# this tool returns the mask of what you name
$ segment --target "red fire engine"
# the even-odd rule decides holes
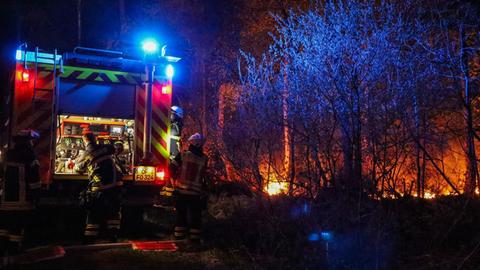
[[[76,174],[74,170],[75,159],[83,150],[81,136],[87,132],[92,132],[97,135],[98,143],[103,144],[121,143],[125,150],[122,155],[127,173],[123,178],[127,192],[127,199],[151,205],[155,196],[169,175],[168,168],[170,157],[170,110],[172,99],[172,88],[173,64],[181,58],[164,55],[166,50],[162,50],[162,55],[139,60],[126,57],[122,52],[77,47],[73,52],[60,55],[55,51],[51,53],[41,51],[37,48],[33,51],[29,51],[22,45],[16,52],[15,80],[11,95],[13,99],[8,131],[8,135],[13,135],[21,130],[30,129],[37,130],[41,136],[35,148],[41,167],[42,184],[51,196],[46,196],[45,201],[60,203],[75,194],[87,183],[87,176]]]

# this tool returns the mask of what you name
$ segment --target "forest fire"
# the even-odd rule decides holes
[[[424,197],[426,199],[435,199],[436,195],[432,193],[429,192],[425,192]]]
[[[288,183],[286,182],[269,182],[265,187],[265,191],[269,196],[273,196],[277,195],[284,194],[288,191]]]
[[[383,198],[398,199],[404,197],[417,197],[429,200],[433,200],[441,196],[459,195],[459,193],[449,185],[449,183],[458,190],[462,192],[464,188],[466,167],[466,163],[459,153],[460,148],[453,142],[448,143],[449,149],[435,155],[442,164],[442,171],[436,171],[434,165],[427,162],[424,163],[426,173],[422,176],[420,190],[417,186],[418,182],[416,173],[411,171],[410,168],[414,162],[411,158],[405,157],[397,166],[396,177],[388,177],[378,174],[376,181],[377,190],[382,193],[376,198]],[[296,164],[296,168],[297,174],[293,181],[292,193],[289,193],[290,189],[290,183],[282,165],[274,164],[269,164],[262,158],[258,170],[259,168],[262,186],[261,190],[266,194],[270,196],[286,195],[303,196],[318,192],[318,190],[328,187],[329,183],[322,181],[306,171],[302,171],[302,168]],[[369,164],[365,162],[362,169],[364,178],[373,171]],[[476,195],[480,195],[478,187],[474,190]],[[275,158],[281,158],[282,154],[278,154]],[[296,156],[298,162],[302,156]],[[311,164],[316,160],[310,159]],[[340,170],[335,173],[342,173]]]
[[[275,170],[273,165],[266,161],[264,161],[259,164],[259,170],[261,178],[263,183],[262,188],[263,192],[271,196],[283,195],[288,193],[289,187],[289,183],[283,179],[286,179],[280,175],[277,170]]]
[[[279,29],[264,58],[258,60],[253,53],[243,56],[242,80],[238,85],[237,98],[228,99],[227,91],[223,91],[222,101],[231,102],[230,106],[222,105],[226,114],[229,118],[243,120],[224,126],[225,145],[240,146],[243,150],[226,154],[232,159],[248,165],[244,170],[251,174],[252,183],[266,192],[277,193],[279,184],[271,183],[269,173],[262,173],[262,180],[255,172],[262,171],[262,163],[270,164],[269,171],[279,172],[283,180],[288,179],[289,196],[299,194],[315,197],[325,188],[356,189],[371,193],[380,198],[419,197],[432,200],[441,196],[464,194],[470,196],[479,195],[475,188],[478,183],[478,141],[474,140],[478,123],[478,93],[468,96],[468,89],[460,87],[478,79],[479,70],[478,57],[459,48],[464,45],[463,38],[473,43],[473,33],[465,32],[463,37],[454,31],[434,28],[434,24],[419,25],[415,44],[410,44],[411,50],[392,51],[391,48],[403,48],[404,44],[397,44],[399,40],[409,40],[412,26],[393,19],[387,5],[377,10],[359,8],[358,17],[351,17],[350,9],[330,3],[320,12],[331,16],[317,16],[313,13],[303,14],[301,24],[293,14],[289,21]],[[327,26],[350,21],[339,26],[346,33],[362,31],[365,27],[371,30],[359,40],[356,36],[338,35],[338,30]],[[366,14],[382,14],[384,23],[378,25],[369,20],[364,20]],[[427,61],[431,68],[427,73],[416,74],[416,70],[423,70]],[[360,54],[373,59],[366,62],[355,57]],[[460,64],[466,61],[470,72],[466,73]],[[363,70],[367,74],[360,79],[356,70]],[[418,33],[432,33],[432,38],[427,39]],[[352,70],[351,76],[346,76],[341,70]],[[300,44],[302,54],[291,44]],[[386,32],[395,39],[384,39]],[[351,25],[360,26],[352,32]],[[339,61],[338,55],[348,55]],[[445,69],[453,74],[446,77]],[[245,144],[245,136],[252,139]],[[466,104],[462,108],[454,104]],[[334,68],[323,68],[332,64]],[[392,79],[384,84],[385,78]],[[435,18],[441,22],[445,18]],[[416,67],[415,71],[407,67]]]

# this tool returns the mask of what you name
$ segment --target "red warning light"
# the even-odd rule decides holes
[[[160,185],[164,185],[166,180],[167,180],[167,173],[164,168],[158,167],[156,169],[155,180],[155,184]]]
[[[157,168],[156,175],[156,179],[161,181],[165,180],[165,171],[161,168]]]
[[[22,82],[29,82],[29,71],[27,70],[23,70],[22,75]]]
[[[164,86],[163,85],[161,89],[162,93],[163,94],[171,94],[171,85],[165,85]]]

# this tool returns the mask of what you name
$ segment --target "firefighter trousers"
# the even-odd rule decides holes
[[[32,218],[33,210],[0,210],[0,256],[8,252],[10,255],[19,253],[23,250],[25,242],[25,230]]]
[[[98,237],[103,236],[107,237],[111,241],[116,241],[119,233],[121,220],[121,211],[120,188],[111,188],[111,189],[95,192],[91,194],[92,198],[91,199],[92,201],[87,210],[87,217],[84,235],[85,242],[89,243],[95,241]]]
[[[201,238],[202,230],[202,216],[201,214],[202,210],[201,199],[199,195],[193,195],[177,194],[176,196],[175,205],[177,214],[176,219],[175,231],[174,233],[175,239],[180,240],[186,239],[188,234],[190,240],[193,242],[200,242]]]

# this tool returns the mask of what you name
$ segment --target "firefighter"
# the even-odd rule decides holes
[[[183,111],[180,107],[176,106],[172,106],[170,116],[171,127],[170,144],[170,170],[175,170],[174,165],[173,159],[179,155],[181,147],[180,144],[182,128],[183,128]],[[159,207],[164,207],[169,208],[173,206],[173,179],[169,178],[168,177],[166,185],[162,187],[158,199],[154,206]]]
[[[57,145],[56,152],[57,157],[56,160],[56,168],[55,173],[67,173],[67,163],[70,157],[69,152],[69,144],[67,139],[62,139],[60,143]]]
[[[115,142],[114,147],[115,151],[113,157],[115,164],[117,167],[117,171],[119,171],[124,175],[129,173],[127,162],[127,161],[124,156],[124,147],[122,142]]]
[[[173,159],[179,155],[180,151],[180,143],[181,135],[183,124],[183,111],[180,107],[176,106],[172,106],[170,114],[171,130],[170,141],[170,171],[176,170]],[[172,178],[168,178],[166,184],[162,188],[153,207],[169,208],[173,208],[173,191],[174,191]]]
[[[39,139],[39,134],[31,130],[25,130],[13,137],[13,146],[7,153],[3,181],[1,185],[2,194],[0,204],[0,239],[1,245],[0,249],[5,253],[12,255],[19,253],[23,250],[25,231],[26,227],[30,224],[33,219],[33,213],[36,207],[36,203],[41,186],[39,170],[39,163],[35,155],[33,148],[34,140]]]
[[[174,185],[176,198],[175,205],[177,212],[176,222],[174,235],[176,240],[185,240],[188,232],[190,241],[194,246],[199,246],[201,239],[201,230],[202,220],[201,213],[205,205],[207,179],[205,175],[207,164],[207,158],[203,151],[203,138],[201,134],[196,133],[188,139],[189,149],[176,156],[172,162],[178,169]],[[186,218],[190,216],[190,221]]]
[[[101,145],[97,144],[96,139],[93,133],[86,133],[82,138],[86,148],[84,154],[77,159],[75,170],[80,173],[88,172],[89,182],[86,190],[82,192],[81,199],[87,210],[87,219],[84,234],[84,243],[93,243],[99,236],[101,231],[106,231],[110,241],[116,241],[120,227],[121,214],[120,213],[120,202],[119,173],[116,168],[113,158],[114,150],[112,145]]]
[[[183,111],[180,107],[176,106],[172,106],[171,109],[170,119],[171,123],[171,132],[170,147],[171,145],[170,153],[170,157],[172,158],[176,157],[179,153],[181,148],[180,147],[180,143],[181,135],[183,124]]]

